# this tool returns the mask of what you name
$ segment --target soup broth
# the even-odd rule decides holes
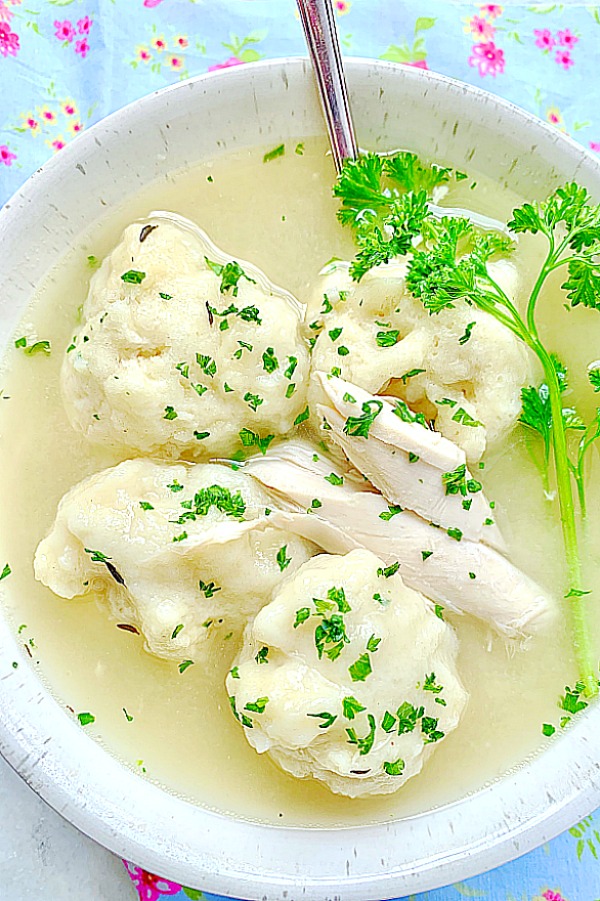
[[[101,258],[114,247],[125,225],[157,208],[172,211],[194,220],[234,257],[253,261],[273,280],[303,300],[331,256],[349,259],[355,252],[350,236],[336,221],[337,202],[332,197],[333,170],[323,140],[307,140],[300,155],[291,143],[282,157],[263,163],[264,148],[239,153],[171,175],[130,198],[91,229],[54,268],[39,289],[17,332],[51,341],[52,354],[27,356],[10,341],[0,383],[0,465],[4,476],[0,514],[1,552],[12,568],[11,578],[3,582],[3,602],[37,671],[63,707],[93,713],[95,720],[87,732],[141,776],[195,803],[240,817],[282,825],[347,826],[411,816],[455,801],[497,779],[539,751],[545,741],[541,725],[560,721],[557,698],[576,679],[567,614],[561,615],[550,632],[529,640],[524,650],[514,649],[471,616],[446,615],[459,636],[458,672],[471,698],[459,727],[438,746],[420,774],[395,794],[356,801],[336,795],[312,779],[298,780],[279,770],[267,756],[255,753],[230,711],[223,680],[239,647],[231,640],[218,660],[179,672],[177,665],[146,654],[142,637],[118,628],[101,603],[90,596],[65,602],[33,578],[33,559],[37,545],[51,527],[60,498],[78,481],[127,457],[89,444],[69,426],[60,395],[59,372],[91,274],[87,256]],[[498,521],[506,537],[512,562],[553,592],[564,583],[563,551],[556,502],[546,496],[518,425],[501,446],[485,456],[486,466],[478,475],[489,498],[496,500]],[[557,278],[551,287],[555,295],[539,308],[545,339],[572,371],[570,400],[589,416],[594,398],[585,382],[586,366],[600,357],[600,321],[564,310]],[[447,202],[505,220],[521,199],[484,177],[458,185]],[[600,567],[599,482],[594,460],[588,489],[589,533],[585,540],[587,583],[595,588]],[[524,297],[541,258],[542,246],[533,238],[520,239],[516,254]],[[595,635],[598,616],[591,616]]]

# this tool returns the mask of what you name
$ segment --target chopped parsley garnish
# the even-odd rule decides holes
[[[429,550],[422,550],[421,553],[423,562],[427,560],[433,553],[433,551]]]
[[[298,364],[298,359],[294,356],[289,356],[288,358],[289,364],[284,373],[284,376],[288,379],[292,378]]]
[[[255,280],[248,276],[235,260],[223,265],[210,260],[205,256],[205,262],[214,274],[221,277],[220,292],[224,294],[231,290],[232,296],[237,296],[239,289],[239,282],[242,278],[255,285]],[[234,308],[230,311],[242,317],[243,312]],[[227,315],[227,313],[221,313],[217,315]]]
[[[442,474],[442,482],[445,488],[446,495],[453,495],[460,494],[464,497],[469,493],[473,494],[482,490],[482,484],[471,477],[467,478],[466,471],[466,464],[461,464],[455,470],[448,472]],[[469,509],[470,503],[465,509]]]
[[[191,660],[186,660],[181,662],[178,666],[179,673],[182,674],[191,666],[195,663]]]
[[[434,671],[433,672],[426,676],[423,686],[423,691],[429,691],[435,694],[439,694],[443,690],[443,686],[436,683],[436,679]]]
[[[134,720],[133,716],[129,714],[125,707],[123,707],[122,710],[128,723],[130,723]]]
[[[269,435],[263,438],[259,435],[247,428],[244,428],[238,433],[243,446],[248,447],[256,446],[264,456],[270,444],[274,440],[275,436],[273,435]]]
[[[180,535],[175,536],[172,538],[172,542],[176,543],[181,542],[187,539],[188,538],[188,534],[184,529],[184,531],[179,534]]]
[[[573,689],[565,685],[565,694],[560,698],[559,707],[568,713],[575,714],[586,708],[588,704],[581,696],[585,689],[584,683],[578,681]]]
[[[550,737],[556,733],[556,729],[553,725],[545,723],[542,727],[542,732],[545,737]]]
[[[273,347],[268,347],[263,353],[262,357],[263,363],[263,369],[269,374],[273,372],[279,368],[279,363],[275,355]]]
[[[87,549],[89,548],[84,548],[85,553],[90,555],[91,562],[96,562],[105,563],[112,559],[101,552],[97,550]]]
[[[159,292],[159,296],[164,300],[168,301],[172,299],[172,295],[163,292]]]
[[[261,715],[264,711],[269,701],[269,697],[260,697],[255,700],[257,701],[251,702],[245,705],[244,709]]]
[[[419,461],[420,457],[416,454],[412,452],[409,452],[408,457],[408,463],[413,464]]]
[[[404,385],[406,385],[408,379],[413,378],[425,372],[427,370],[418,368],[415,368],[410,370],[403,374],[400,378]]]
[[[255,412],[256,412],[259,406],[263,404],[263,398],[256,394],[250,392],[246,392],[244,396],[244,401],[248,403],[249,407]]]
[[[391,520],[393,516],[403,512],[403,508],[398,505],[388,505],[388,510],[384,511],[379,514],[379,518],[385,521]]]
[[[371,400],[363,403],[361,408],[363,414],[359,416],[351,416],[347,418],[343,431],[346,434],[353,437],[368,437],[369,431],[375,419],[381,412],[383,408],[383,402],[375,400]]]
[[[596,393],[600,391],[600,368],[596,367],[588,370],[588,378],[591,385]]]
[[[202,396],[208,389],[206,386],[199,384],[190,383],[195,392],[200,396]]]
[[[211,378],[213,378],[217,370],[216,363],[213,358],[207,355],[196,353],[196,361],[203,373]]]
[[[278,551],[276,557],[277,562],[280,570],[282,572],[288,567],[292,559],[291,557],[287,557],[287,545],[283,545]]]
[[[266,646],[262,646],[259,650],[255,656],[255,660],[257,664],[268,664],[268,658],[269,648]]]
[[[311,508],[312,510],[317,509],[322,507],[322,502],[318,499],[316,498],[311,501]]]
[[[263,163],[268,162],[283,156],[285,153],[285,144],[282,143],[271,150],[265,153],[263,157]],[[302,146],[304,145],[298,144],[296,148],[296,152],[298,152],[298,147]]]
[[[343,485],[344,481],[343,477],[339,476],[332,472],[327,476],[324,477],[325,481],[329,482],[332,486],[339,486]]]
[[[352,696],[345,696],[342,703],[343,715],[346,719],[353,720],[357,714],[364,711],[366,707],[360,704],[358,700]]]
[[[307,621],[311,615],[311,611],[309,607],[303,607],[296,611],[296,615],[294,625],[293,627],[296,628],[300,625]]]
[[[210,437],[210,432],[206,431],[201,432],[201,431],[194,430],[193,435],[194,433],[194,437],[198,440],[203,440],[209,437]]]
[[[332,661],[338,658],[342,651],[345,644],[349,643],[349,639],[346,633],[345,625],[342,614],[332,613],[330,617],[323,617],[322,622],[316,627],[315,634],[315,644],[319,659],[322,659],[323,653]]]
[[[179,634],[183,630],[184,626],[183,624],[178,624],[173,631],[171,637],[172,640],[176,639]]]
[[[296,145],[295,149],[295,153],[298,155],[303,155],[304,151],[304,143],[300,142]]]
[[[369,639],[366,646],[368,652],[375,652],[379,649],[379,645],[382,639],[380,637],[376,637],[375,634],[372,634]]]
[[[364,653],[347,669],[353,682],[361,681],[365,681],[368,676],[372,673],[372,668],[370,658],[368,653]]]
[[[242,356],[243,350],[247,350],[251,352],[253,351],[253,345],[240,340],[238,340],[239,348],[233,355],[234,358],[239,360]]]
[[[191,500],[182,502],[185,511],[176,522],[181,524],[189,520],[194,520],[199,516],[206,516],[212,507],[229,516],[242,520],[247,506],[239,490],[233,493],[228,489],[218,484],[213,485],[199,490]]]
[[[6,578],[10,575],[12,571],[10,566],[9,563],[6,563],[3,568],[1,573],[0,574],[0,581],[4,580]]]
[[[470,415],[463,407],[459,407],[453,415],[451,420],[464,426],[471,427],[479,427],[483,425],[481,422],[474,419]]]
[[[291,398],[295,391],[296,387],[295,383],[291,383],[287,386],[286,390],[286,394],[285,395],[287,399]]]
[[[215,581],[210,581],[209,583],[205,583],[201,578],[199,581],[199,588],[201,592],[203,592],[206,598],[209,599],[213,597],[215,593],[221,590],[221,587],[216,586]]]
[[[81,726],[85,726],[93,724],[95,721],[95,716],[89,712],[81,712],[77,714],[77,718]]]
[[[179,362],[181,363],[176,364],[175,368],[179,371],[183,378],[189,379],[189,364],[183,362]]]
[[[403,734],[413,732],[419,719],[423,718],[424,712],[424,707],[415,708],[410,702],[406,701],[397,709],[398,725],[398,734]]]
[[[95,255],[87,255],[87,263],[90,268],[94,269],[100,266],[101,262]]]
[[[50,341],[46,340],[35,341],[32,345],[24,346],[23,349],[25,354],[30,356],[38,353],[42,353],[46,355],[50,355],[51,351],[51,346]]]
[[[337,351],[338,355],[342,356],[346,356],[350,353],[349,349],[345,346],[342,345],[338,346]]]
[[[230,670],[230,674],[233,679],[240,679],[239,670],[239,666],[235,666]]]
[[[375,717],[371,714],[368,714],[367,717],[369,725],[369,731],[367,735],[361,738],[357,736],[356,731],[352,728],[347,728],[346,730],[348,737],[348,743],[358,746],[359,754],[362,756],[368,754],[371,750],[375,739],[376,723]]]
[[[300,413],[298,415],[294,421],[295,426],[299,425],[309,419],[310,413],[309,406],[307,405],[304,410]]]
[[[439,730],[438,729],[438,718],[423,716],[421,722],[421,731],[426,737],[425,744],[434,743],[440,740],[444,737],[445,733]]]
[[[385,761],[383,767],[385,773],[391,776],[400,776],[403,774],[405,767],[405,761],[401,758],[399,758],[395,761],[391,762]]]
[[[413,412],[402,399],[396,399],[393,413],[400,418],[403,422],[410,423],[418,423],[427,429],[427,422],[424,415],[418,412]]]
[[[386,711],[382,720],[381,727],[386,733],[390,733],[395,727],[396,723],[396,717],[388,711]]]
[[[163,418],[167,420],[174,420],[179,416],[172,406],[165,406],[165,414]]]
[[[141,271],[135,270],[130,270],[120,275],[123,282],[136,285],[140,285],[146,277],[146,273]]]
[[[329,337],[333,343],[339,338],[343,331],[343,327],[338,327],[331,329],[328,333]]]
[[[473,572],[471,571],[470,570],[468,574],[470,579],[472,580],[476,579],[476,574]]]
[[[389,347],[393,346],[397,343],[399,336],[399,330],[387,330],[385,331],[379,331],[376,336],[376,342],[379,347]]]
[[[398,561],[384,568],[379,567],[377,570],[377,575],[389,578],[397,573],[401,564]]]
[[[172,483],[167,485],[166,487],[170,489],[173,493],[177,493],[183,490],[184,486],[183,485],[179,483],[177,479],[174,479]]]
[[[337,715],[333,715],[327,712],[320,713],[310,713],[306,715],[310,717],[317,718],[324,720],[319,724],[319,728],[324,729],[330,728],[333,724],[337,718]]]
[[[445,618],[443,617],[444,607],[441,605],[436,603],[434,606],[434,610],[435,614],[439,619],[443,620]]]
[[[473,321],[468,323],[465,329],[464,333],[458,340],[459,345],[463,345],[467,343],[471,337],[472,331],[476,323],[477,322]]]
[[[453,527],[446,530],[448,535],[448,536],[458,541],[462,541],[463,533],[459,528]]]

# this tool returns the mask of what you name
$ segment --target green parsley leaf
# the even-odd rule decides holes
[[[273,347],[268,347],[263,353],[262,357],[263,363],[263,369],[269,374],[273,372],[279,368],[279,363],[275,355]]]
[[[234,666],[230,671],[230,676],[231,674],[232,679],[240,679],[239,671],[239,667],[238,666]]]
[[[423,686],[423,691],[429,691],[435,694],[439,694],[443,690],[443,686],[436,683],[436,679],[434,671],[433,672],[426,676]]]
[[[389,733],[395,729],[396,721],[396,717],[388,711],[386,711],[382,720],[381,726],[383,730],[387,733]]]
[[[427,422],[424,415],[418,412],[413,412],[402,399],[396,399],[395,401],[394,414],[400,418],[403,422],[412,423],[417,423],[427,428]]]
[[[89,712],[81,712],[76,715],[81,726],[85,726],[93,724],[95,721],[95,716]]]
[[[453,538],[457,541],[461,541],[463,536],[463,532],[458,528],[451,528],[447,529],[447,533],[449,537]]]
[[[383,511],[379,514],[379,518],[385,521],[389,521],[394,516],[398,514],[403,512],[403,508],[399,505],[388,505],[388,511]]]
[[[208,355],[196,353],[196,361],[203,373],[211,378],[213,378],[217,371],[216,362]]]
[[[427,560],[433,553],[433,551],[429,550],[422,550],[421,553],[423,562]]]
[[[443,614],[444,610],[443,606],[439,604],[435,604],[434,609],[435,614],[439,619],[444,620]]]
[[[542,727],[542,732],[545,737],[550,737],[556,733],[556,729],[553,725],[545,723]]]
[[[262,664],[268,664],[268,656],[269,648],[266,646],[262,646],[259,650],[255,656],[255,660],[257,664],[261,665]]]
[[[181,662],[178,666],[179,673],[182,674],[191,666],[195,663],[191,660],[186,660]]]
[[[372,634],[369,639],[366,646],[368,652],[375,652],[379,649],[379,645],[382,639]]]
[[[166,486],[167,487],[174,493],[180,492],[184,489],[183,485],[179,483],[177,479],[174,479],[172,483]]]
[[[353,720],[357,714],[364,711],[367,708],[361,704],[354,696],[345,696],[342,703],[343,715],[347,720]]]
[[[560,698],[559,707],[569,713],[575,714],[587,708],[588,702],[582,699],[582,695],[586,686],[581,682],[577,682],[573,689],[565,685],[565,694]]]
[[[210,581],[209,583],[205,583],[201,578],[199,581],[199,588],[201,592],[203,592],[206,598],[209,599],[213,597],[215,593],[221,590],[221,587],[217,587],[214,581]]]
[[[387,331],[379,331],[376,336],[376,340],[377,346],[384,348],[385,347],[392,347],[397,343],[399,336],[399,330],[389,330]]]
[[[401,758],[399,758],[395,761],[391,762],[385,761],[383,765],[383,768],[386,774],[393,776],[400,776],[403,774],[405,767],[405,761]]]
[[[325,481],[329,482],[332,486],[339,486],[343,485],[344,481],[343,477],[339,476],[332,472],[327,476],[324,477]]]
[[[354,437],[368,437],[369,431],[375,419],[381,412],[384,404],[380,401],[372,400],[362,404],[362,415],[358,416],[351,416],[347,418],[343,430],[345,434]]]
[[[287,545],[283,545],[278,551],[276,557],[277,562],[280,570],[282,572],[288,567],[292,559],[291,557],[287,557]]]
[[[415,708],[410,702],[406,701],[398,708],[396,713],[398,718],[398,734],[403,734],[413,732],[419,719],[423,717],[424,711],[424,707]]]
[[[296,611],[296,616],[295,621],[293,627],[296,628],[307,620],[308,620],[311,615],[310,607],[303,607]]]
[[[367,735],[361,738],[357,736],[356,731],[352,728],[347,728],[346,730],[348,737],[348,743],[357,745],[361,756],[368,754],[371,750],[375,739],[376,722],[375,718],[372,714],[368,714],[367,717],[369,725],[369,731]]]
[[[38,353],[42,353],[46,355],[50,355],[51,351],[51,346],[50,341],[46,340],[40,340],[42,341],[37,341],[30,345],[23,348],[25,354],[30,356]]]
[[[176,639],[179,634],[183,630],[184,626],[183,624],[178,624],[173,631],[171,637],[172,640]]]
[[[198,440],[203,440],[209,437],[210,437],[210,432],[206,431],[201,432],[196,430],[194,430],[193,435],[194,433],[194,437]]]
[[[255,412],[256,412],[259,406],[263,404],[263,398],[256,394],[250,392],[246,392],[244,396],[244,401],[248,403],[249,407]]]
[[[273,160],[283,156],[285,153],[285,144],[282,143],[274,148],[270,151],[266,152],[263,157],[263,163],[269,162]],[[304,145],[298,144],[296,148],[296,153],[298,147],[302,146]]]
[[[260,714],[264,713],[265,708],[269,701],[269,697],[261,697],[256,699],[256,701],[249,703],[245,705],[244,709],[255,713]]]
[[[239,290],[239,283],[242,278],[251,283],[256,284],[255,280],[248,276],[236,261],[231,261],[224,265],[215,262],[210,260],[205,256],[204,258],[208,268],[212,270],[214,274],[221,277],[220,293],[224,294],[231,290],[232,295],[237,297]],[[234,307],[229,312],[244,318],[243,311],[239,311]],[[230,314],[226,311],[217,314],[221,316]],[[246,308],[247,310],[251,309],[256,310],[256,308]]]
[[[340,614],[333,613],[330,617],[324,617],[321,623],[316,627],[315,634],[315,644],[319,659],[322,659],[323,653],[332,661],[338,658],[349,639],[347,635],[343,618]]]
[[[600,392],[600,368],[596,367],[589,370],[588,375],[589,381],[595,392]]]
[[[270,443],[274,440],[275,436],[271,435],[262,438],[256,433],[244,427],[239,433],[240,439],[244,447],[250,447],[255,446],[259,448],[261,454],[265,455]]]
[[[471,337],[472,331],[476,323],[477,322],[473,321],[468,323],[465,329],[464,333],[458,340],[459,345],[463,345],[467,343]]]
[[[452,417],[452,421],[457,422],[462,425],[468,427],[480,427],[484,424],[474,419],[463,407],[459,407],[453,415]]]
[[[326,712],[320,713],[310,713],[306,715],[314,718],[319,718],[323,720],[323,721],[319,726],[320,729],[326,729],[331,727],[337,718],[337,715],[333,715]]]
[[[172,299],[172,295],[166,293],[160,292],[159,291],[159,296],[164,300],[168,301]]]
[[[174,420],[179,416],[172,406],[165,406],[165,414],[163,418],[167,420]]]
[[[123,707],[122,710],[126,718],[127,722],[131,723],[134,719],[134,717],[128,713],[125,707]]]
[[[299,414],[294,421],[295,426],[299,425],[309,419],[310,413],[308,404],[303,411]]]
[[[347,669],[353,682],[361,681],[365,681],[372,671],[371,661],[368,653],[364,653]]]
[[[0,574],[0,581],[4,580],[5,579],[10,575],[12,571],[10,566],[8,562],[4,565],[4,566],[1,573]]]
[[[136,285],[140,285],[146,277],[146,273],[136,270],[130,270],[120,275],[123,282]]]
[[[404,373],[400,378],[404,385],[406,385],[408,379],[413,378],[427,371],[419,368],[414,368]]]
[[[400,567],[400,563],[398,561],[384,568],[377,568],[377,575],[389,578],[397,573]]]
[[[87,255],[87,263],[90,268],[93,269],[97,268],[101,265],[101,261],[94,255]]]

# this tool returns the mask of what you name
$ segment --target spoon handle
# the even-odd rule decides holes
[[[342,64],[340,48],[331,0],[297,0],[301,20],[315,73],[321,102],[324,112],[337,171],[340,172],[345,159],[354,159],[358,156],[354,128],[350,111],[346,84]]]

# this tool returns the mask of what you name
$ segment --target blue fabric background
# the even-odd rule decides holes
[[[4,202],[41,163],[87,126],[117,108],[161,86],[210,69],[305,52],[294,0],[0,0],[0,202]],[[592,3],[470,3],[447,0],[334,0],[344,53],[384,58],[435,70],[487,88],[519,104],[567,132],[594,152],[600,152],[600,91],[597,78],[600,59],[600,5]],[[465,883],[417,896],[416,901],[454,901],[470,898],[492,901],[598,901],[600,897],[600,816],[596,814],[562,837],[515,862]],[[143,901],[212,897],[168,883],[128,865]]]

